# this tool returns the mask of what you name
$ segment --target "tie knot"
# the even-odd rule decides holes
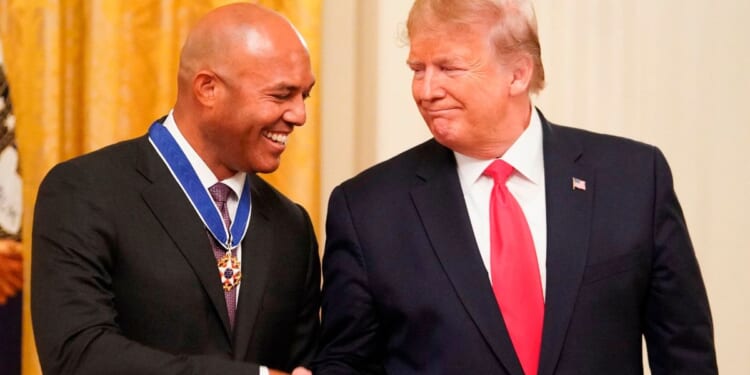
[[[208,190],[213,199],[217,203],[226,203],[231,190],[226,184],[219,182],[208,188]]]
[[[505,184],[507,180],[512,173],[514,169],[510,164],[501,159],[497,159],[488,166],[483,173],[486,176],[490,177],[494,180],[495,184]]]

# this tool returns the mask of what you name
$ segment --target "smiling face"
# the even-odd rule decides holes
[[[220,167],[232,171],[268,173],[277,169],[288,138],[295,127],[303,125],[306,120],[305,101],[315,81],[312,72],[308,53],[299,41],[287,41],[250,54],[239,54],[226,65],[227,72],[219,73],[219,87],[213,111],[213,126],[202,127],[203,136]]]
[[[189,34],[181,55],[178,85],[178,97],[174,110],[174,118],[182,134],[220,181],[241,171],[251,173],[269,173],[277,169],[288,139],[294,128],[306,122],[305,101],[315,83],[308,51],[301,37],[289,22],[277,13],[257,5],[246,3],[237,3],[215,9],[198,22]]]
[[[500,157],[527,126],[530,110],[524,61],[513,56],[500,56],[491,43],[492,26],[483,22],[470,25],[439,21],[425,16],[410,31],[410,51],[407,63],[413,72],[412,94],[420,112],[432,134],[439,143],[457,152],[480,159]]]

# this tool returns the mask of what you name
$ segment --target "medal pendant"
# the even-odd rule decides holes
[[[232,289],[240,284],[241,276],[241,265],[237,258],[233,255],[231,251],[227,251],[217,262],[223,288],[225,292],[231,291]]]

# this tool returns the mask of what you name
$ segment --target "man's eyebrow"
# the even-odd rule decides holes
[[[292,84],[290,84],[281,82],[281,83],[272,84],[271,86],[267,87],[270,90],[295,90],[299,88],[300,87]]]
[[[461,60],[460,59],[455,57],[439,57],[431,61],[432,63],[440,65],[443,64],[452,64],[457,62]],[[425,63],[421,61],[409,59],[407,59],[406,64],[410,66],[419,65],[425,65]]]

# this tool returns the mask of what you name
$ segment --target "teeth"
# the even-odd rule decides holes
[[[265,137],[277,143],[284,145],[286,145],[288,137],[288,135],[281,133],[272,133],[268,131],[265,131],[261,134]]]

